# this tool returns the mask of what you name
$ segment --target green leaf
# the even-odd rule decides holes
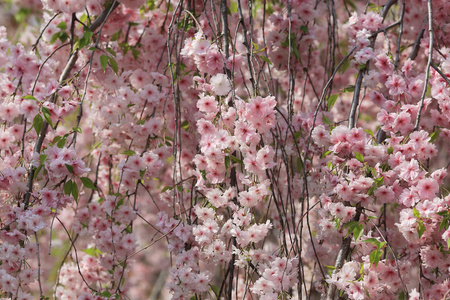
[[[111,67],[116,74],[118,73],[118,65],[116,61],[116,60],[111,57],[109,57],[109,62],[111,66]]]
[[[182,128],[187,131],[190,125],[188,121],[186,119],[181,125]]]
[[[364,231],[364,228],[362,224],[358,224],[355,228],[353,232],[355,240],[356,243],[357,241],[362,235]]]
[[[340,224],[341,220],[340,218],[337,218],[335,221],[336,224],[335,225],[336,229],[339,229],[340,228]]]
[[[328,111],[330,111],[334,105],[338,97],[338,94],[332,94],[334,95],[330,95],[330,98],[329,96],[327,100],[328,106]]]
[[[34,127],[38,137],[42,129],[44,121],[43,120],[42,116],[39,114],[37,114],[34,119],[33,122],[33,127]]]
[[[43,164],[45,161],[47,157],[47,155],[41,154],[39,157],[39,161]]]
[[[241,164],[239,165],[244,165],[243,161],[232,155],[230,155],[231,160],[233,160],[235,162]]]
[[[20,9],[14,16],[15,21],[19,24],[23,22],[28,16],[32,11],[31,9],[25,8],[20,8]]]
[[[238,8],[237,1],[231,1],[229,8],[231,14],[236,13],[238,12]]]
[[[299,139],[301,135],[301,131],[298,131],[294,133],[294,138],[295,140]]]
[[[365,242],[370,243],[377,247],[377,249],[380,249],[382,246],[382,242],[381,242],[374,238],[368,238],[370,239],[363,240],[360,242]]]
[[[353,228],[358,224],[360,223],[356,221],[350,221],[348,222],[347,223],[343,225],[343,229],[352,227]]]
[[[430,143],[432,143],[436,140],[439,135],[440,131],[440,129],[438,129],[438,130],[432,133],[431,132],[430,139]]]
[[[74,198],[77,204],[78,204],[78,200],[79,192],[77,184],[74,182],[73,181],[72,187],[72,191],[71,191]]]
[[[41,163],[35,171],[33,179],[36,179],[37,177],[37,176],[43,167],[44,165],[42,164]]]
[[[101,146],[102,142],[103,141],[98,141],[92,146],[91,150],[95,149]]]
[[[21,99],[32,100],[38,101],[34,96],[30,95],[26,95],[21,97],[23,98]]]
[[[57,143],[57,147],[59,148],[63,148],[65,146],[67,138],[65,135],[64,137],[60,139]]]
[[[333,152],[330,150],[325,151],[327,152],[322,153],[321,158],[322,159],[329,155],[329,154]]]
[[[123,154],[124,154],[128,156],[132,156],[136,153],[132,150],[127,150],[122,153]]]
[[[212,290],[215,294],[217,297],[219,294],[219,288],[217,286],[213,285],[211,285],[211,288]]]
[[[421,216],[419,211],[414,207],[413,210],[413,214],[416,218],[420,218]]]
[[[106,48],[105,50],[109,52],[112,56],[116,57],[116,52],[114,51],[110,48]]]
[[[225,166],[227,170],[230,166],[231,160],[230,162],[230,157],[229,156],[225,156]]]
[[[374,137],[374,135],[372,131],[373,130],[368,129],[364,129],[364,131],[373,137]]]
[[[268,57],[264,56],[259,56],[261,59],[270,65],[272,65],[273,64]]]
[[[387,152],[389,155],[392,154],[394,150],[392,146],[390,146],[387,150]]]
[[[300,30],[304,32],[305,34],[309,34],[309,31],[307,26],[303,25],[300,27]]]
[[[101,55],[100,58],[100,60],[103,71],[104,73],[106,70],[106,69],[108,62],[108,56],[104,55]]]
[[[331,125],[332,123],[330,119],[324,114],[322,114],[322,120],[324,124]]]
[[[73,166],[69,165],[70,164],[65,164],[66,167],[70,174],[71,173],[72,175],[73,171]]]
[[[383,184],[384,180],[384,176],[383,176],[379,178],[376,178],[374,181],[374,183],[377,185],[375,186],[379,186]]]
[[[63,31],[67,29],[67,24],[63,21],[59,23],[56,27],[61,29]]]
[[[347,87],[345,88],[344,88],[343,92],[353,92],[355,90],[355,86],[353,85],[351,85]]]
[[[372,175],[372,177],[376,178],[377,176],[377,172],[375,168],[371,167],[369,167],[369,169]]]
[[[139,57],[140,53],[137,49],[133,48],[134,49],[131,49],[132,54],[134,59],[137,60]]]
[[[444,218],[440,223],[439,231],[448,229],[449,227],[449,220],[448,218]]]
[[[84,186],[89,189],[96,190],[95,186],[91,179],[87,177],[81,177],[80,179]]]
[[[62,32],[58,32],[54,34],[53,33],[52,39],[51,37],[50,44],[56,43],[54,42],[60,37],[61,33]]]
[[[69,38],[69,35],[65,32],[61,32],[59,36],[59,40],[63,43]]]
[[[72,180],[70,180],[66,182],[64,186],[64,194],[69,195],[71,194],[72,188]]]
[[[48,108],[46,107],[42,107],[42,111],[44,116],[44,118],[49,125],[53,128],[54,127],[51,119],[51,114]]]
[[[362,154],[358,152],[354,151],[355,157],[359,162],[363,162],[364,160],[364,158]]]
[[[114,33],[111,37],[111,41],[116,41],[118,40],[120,35],[122,31],[122,30],[117,31],[119,32]]]
[[[351,221],[347,223],[342,227],[344,228],[348,228],[348,230],[346,236],[347,237],[352,234],[354,230],[359,223],[356,221]]]
[[[167,186],[163,188],[161,192],[162,193],[166,192],[167,190],[171,190],[174,188],[171,186]]]
[[[416,223],[418,223],[418,227],[417,230],[419,237],[420,238],[421,238],[423,234],[426,230],[425,225],[424,227],[423,221],[420,220]]]
[[[90,256],[96,257],[97,251],[100,251],[95,248],[88,248],[81,251],[86,253]]]
[[[109,291],[105,291],[101,293],[100,296],[105,297],[106,297],[110,298],[112,295]]]
[[[344,74],[346,70],[347,70],[350,65],[350,61],[348,60],[344,61],[344,62],[341,67],[341,74]]]
[[[369,256],[371,264],[375,264],[376,267],[377,265],[380,260],[383,253],[383,251],[379,250],[373,250],[370,254]]]
[[[86,23],[85,22],[87,19],[87,14],[83,14],[79,19],[82,23]]]
[[[297,46],[294,42],[292,45],[291,43],[291,47],[293,51],[294,55],[297,59],[300,64],[302,64],[299,51]]]

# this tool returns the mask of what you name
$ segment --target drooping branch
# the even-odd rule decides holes
[[[433,34],[433,16],[432,5],[431,0],[427,0],[428,17],[428,21],[429,43],[429,49],[428,58],[425,75],[425,81],[420,100],[420,104],[416,119],[415,125],[413,129],[413,131],[417,131],[419,127],[421,117],[424,104],[425,97],[429,80],[430,70],[430,69],[432,62],[432,57],[434,45]]]
[[[105,9],[93,23],[89,27],[89,31],[94,32],[101,25],[106,22],[107,18],[112,11],[118,7],[120,3],[114,0],[113,4]],[[69,57],[68,61],[59,79],[59,84],[63,85],[75,65],[78,58],[79,49],[76,49]],[[30,199],[33,187],[34,177],[36,169],[34,166],[30,166],[28,174],[27,192],[25,194],[23,200],[24,205],[26,209],[29,205]],[[40,153],[44,141],[46,137],[49,125],[47,121],[44,121],[43,125],[34,148],[34,153]],[[55,103],[58,97],[56,92],[54,92],[50,100],[51,103]]]

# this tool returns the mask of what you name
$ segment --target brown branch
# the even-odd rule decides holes
[[[428,60],[425,75],[425,80],[424,87],[422,92],[420,105],[419,110],[417,114],[415,125],[413,129],[413,131],[417,131],[419,127],[421,115],[422,115],[422,111],[424,106],[424,101],[429,79],[431,63],[432,63],[432,58],[434,42],[433,37],[433,16],[431,0],[427,0],[428,14],[428,21],[429,43],[429,47]]]
[[[343,239],[335,264],[335,269],[333,270],[333,274],[337,273],[342,267],[344,263],[344,261],[348,255],[349,253],[351,243],[352,235],[349,236]],[[331,285],[328,289],[326,300],[333,300],[337,289],[336,285],[332,284]],[[359,202],[356,207],[356,213],[354,217],[353,216],[353,221],[359,221],[360,216],[362,211],[361,208],[361,203]]]
[[[63,85],[65,80],[68,78],[70,72],[74,66],[78,58],[79,48],[70,55],[67,63],[59,79],[59,84]],[[89,30],[93,32],[100,26],[104,23],[109,15],[120,3],[115,0],[113,4],[102,12],[99,16],[89,28]],[[29,205],[30,199],[33,187],[34,177],[36,169],[34,166],[30,166],[28,174],[28,178],[27,191],[24,196],[23,202],[26,209]],[[48,127],[49,125],[47,121],[44,121],[42,128],[39,134],[39,136],[34,148],[34,153],[40,153],[42,148],[43,143],[47,134]],[[53,103],[57,101],[57,91],[52,96],[50,101]]]

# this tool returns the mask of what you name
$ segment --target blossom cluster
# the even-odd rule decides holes
[[[335,299],[339,294],[349,299],[445,299],[450,289],[450,204],[448,168],[450,132],[450,7],[446,0],[376,1],[252,1],[54,0],[28,1],[14,0],[8,9],[15,14],[15,24],[0,29],[0,296],[12,299],[238,299]]]

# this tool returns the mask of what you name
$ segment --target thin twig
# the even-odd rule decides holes
[[[430,67],[432,62],[432,58],[434,42],[433,37],[433,14],[431,0],[427,0],[428,14],[428,21],[429,43],[429,48],[428,59],[425,76],[425,81],[421,97],[420,104],[416,119],[415,125],[413,129],[413,131],[417,131],[419,127],[420,121],[421,116],[424,105],[425,96],[427,89],[429,78],[430,71]]]

